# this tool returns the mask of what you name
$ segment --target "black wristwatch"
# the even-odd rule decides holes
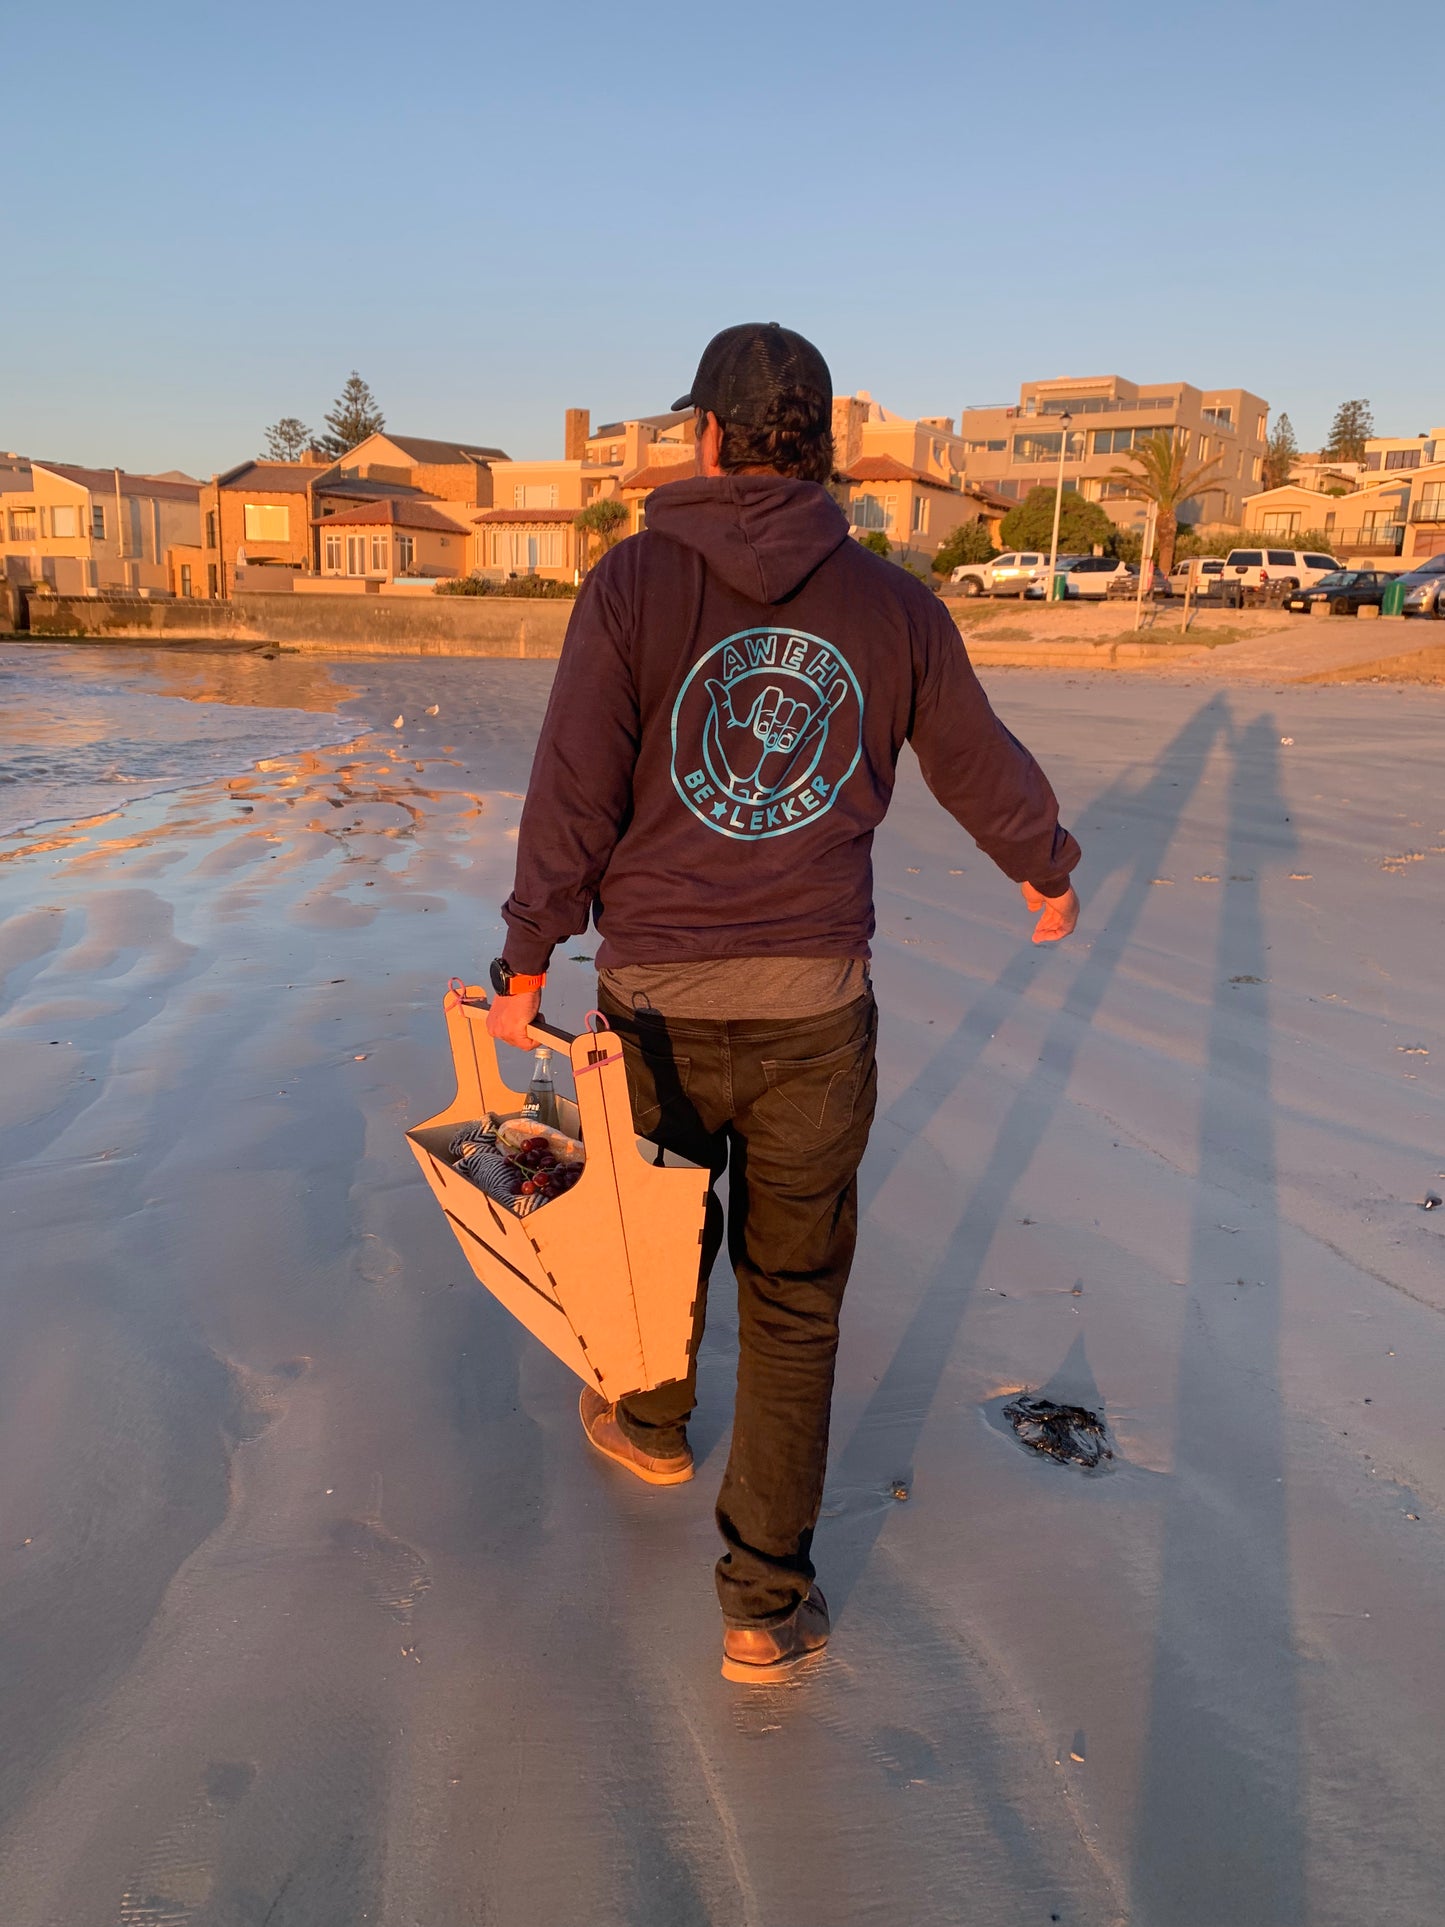
[[[490,979],[495,992],[500,996],[521,995],[541,990],[546,981],[546,973],[534,974],[517,973],[503,958],[495,958],[490,965]]]

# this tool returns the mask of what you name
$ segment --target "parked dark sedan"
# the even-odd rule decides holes
[[[1389,573],[1372,570],[1338,570],[1321,577],[1312,587],[1294,590],[1287,599],[1285,606],[1291,611],[1308,613],[1314,603],[1328,602],[1332,615],[1356,614],[1363,605],[1381,606],[1385,588],[1393,578]]]

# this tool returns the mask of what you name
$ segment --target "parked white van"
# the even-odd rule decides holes
[[[1239,580],[1247,588],[1257,588],[1268,584],[1294,587],[1311,587],[1324,575],[1342,566],[1330,555],[1273,548],[1231,550],[1226,559],[1221,581]]]

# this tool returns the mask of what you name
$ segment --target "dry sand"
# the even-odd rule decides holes
[[[1082,932],[1064,951],[1034,951],[1014,893],[930,802],[910,761],[877,851],[883,1091],[845,1330],[819,1566],[836,1611],[834,1647],[810,1679],[751,1694],[719,1679],[710,1509],[725,1449],[736,1330],[720,1275],[702,1373],[696,1484],[646,1491],[588,1453],[575,1421],[575,1383],[474,1286],[401,1136],[448,1093],[440,991],[492,955],[548,664],[224,662],[133,654],[126,673],[174,695],[222,678],[232,699],[331,710],[348,683],[360,750],[307,754],[132,805],[109,821],[0,839],[0,1922],[23,1927],[777,1927],[784,1921],[968,1927],[1425,1927],[1442,1893],[1445,1215],[1419,1208],[1445,1169],[1439,967],[1445,851],[1441,693],[990,674],[995,702],[1050,768],[1086,850]],[[1024,1384],[1102,1408],[1119,1456],[1091,1477],[1031,1458],[997,1423],[1001,1399]],[[592,978],[561,963],[548,1014],[575,1024]]]

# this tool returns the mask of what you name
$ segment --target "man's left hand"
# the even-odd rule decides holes
[[[493,1039],[529,1052],[536,1047],[528,1034],[528,1026],[536,1021],[540,1009],[541,993],[535,991],[511,995],[498,995],[493,998],[487,1015],[487,1029]]]

